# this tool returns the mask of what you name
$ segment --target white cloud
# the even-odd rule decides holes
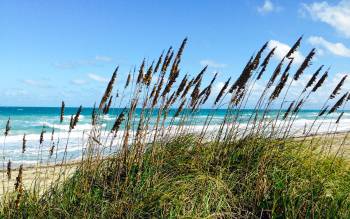
[[[80,79],[75,79],[71,81],[73,84],[78,85],[82,85],[87,83],[87,81]]]
[[[304,7],[314,20],[323,22],[329,25],[335,29],[346,37],[350,38],[350,0],[341,0],[338,4],[334,5],[330,5],[326,2],[325,1],[319,2],[315,2],[311,4],[304,4]]]
[[[326,40],[322,37],[316,36],[310,36],[308,40],[311,45],[324,48],[325,49],[331,53],[338,56],[346,57],[350,57],[350,49],[348,48],[343,44],[338,42],[339,43],[333,43]]]
[[[280,60],[287,54],[291,47],[288,45],[284,43],[280,42],[276,40],[270,40],[268,44],[269,49],[276,48],[274,57],[279,59]],[[304,57],[299,51],[295,51],[291,57],[295,58],[294,59],[294,64],[299,64],[303,62],[304,58]]]
[[[209,59],[205,59],[207,60],[201,60],[200,63],[202,66],[206,66],[207,65],[208,67],[217,68],[223,68],[227,67],[227,65],[222,63],[219,63]]]
[[[89,76],[88,77],[91,79],[99,82],[104,82],[102,83],[108,82],[108,79],[98,75],[91,73],[87,75]]]
[[[112,61],[112,58],[107,56],[96,56],[95,59],[97,61],[108,62]]]
[[[72,69],[77,68],[83,66],[92,66],[104,63],[111,62],[112,60],[112,58],[107,56],[96,56],[93,58],[89,59],[73,60],[64,62],[60,62],[54,63],[54,65],[56,68],[65,69]]]
[[[41,84],[39,82],[34,80],[28,79],[24,79],[23,82],[24,83],[28,85],[30,85],[35,86]]]
[[[277,6],[269,0],[265,0],[263,5],[257,8],[258,12],[262,14],[267,14],[271,12],[276,12],[281,10],[281,8]]]
[[[27,85],[28,85],[35,87],[46,88],[50,88],[53,87],[46,82],[47,81],[43,82],[45,81],[40,81],[29,79],[25,79],[21,81],[23,82],[23,83]]]
[[[28,94],[29,93],[25,90],[21,89],[14,89],[10,90],[6,90],[5,92],[5,96],[12,97],[24,96]]]

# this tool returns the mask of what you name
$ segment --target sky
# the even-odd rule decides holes
[[[179,0],[175,1],[153,0],[148,1],[66,0],[55,1],[39,0],[30,1],[0,0],[0,106],[60,106],[60,101],[65,100],[67,106],[92,106],[102,95],[106,85],[116,66],[120,66],[119,74],[117,83],[123,84],[130,69],[141,63],[144,58],[149,63],[158,57],[162,51],[170,46],[177,48],[184,38],[188,36],[188,43],[181,64],[181,72],[193,75],[199,72],[203,66],[208,65],[208,75],[218,72],[217,90],[229,76],[236,78],[251,55],[269,40],[269,48],[277,47],[275,58],[281,58],[298,37],[304,36],[299,52],[295,54],[295,68],[313,47],[317,49],[317,54],[313,64],[299,82],[293,84],[291,91],[300,87],[321,64],[331,68],[327,84],[320,93],[311,97],[309,107],[318,107],[343,75],[350,72],[350,0],[331,1],[311,0],[292,1],[274,0],[200,0]],[[256,85],[255,92],[259,93],[264,83]],[[345,88],[349,88],[350,83],[347,82]]]

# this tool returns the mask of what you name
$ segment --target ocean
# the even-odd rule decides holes
[[[64,149],[67,141],[70,117],[76,113],[77,108],[65,108],[64,122],[60,124],[60,107],[0,107],[0,152],[5,161],[11,160],[14,167],[20,164],[29,165],[33,165],[39,162],[43,163],[48,162],[60,161],[64,153]],[[91,125],[91,118],[92,108],[83,108],[77,127],[72,132],[69,137],[67,156],[67,160],[77,160],[81,158]],[[205,109],[200,109],[194,116],[190,123],[186,124],[200,128],[204,123],[208,114],[214,113],[211,122],[211,129],[214,131],[223,120],[226,110],[222,109],[217,110]],[[293,131],[300,132],[312,123],[320,110],[301,110],[297,116],[293,126]],[[102,126],[107,136],[117,116],[123,109],[111,109],[109,113],[102,118]],[[323,124],[318,132],[324,132],[328,130],[335,130],[335,126],[328,125],[334,123],[340,113],[335,113],[321,120]],[[344,111],[343,117],[336,130],[340,132],[350,130],[350,111]],[[242,110],[239,122],[243,124],[247,122],[251,115],[253,110]],[[9,118],[11,128],[8,136],[4,137],[6,123]],[[26,134],[26,151],[22,154],[23,134]],[[53,144],[55,144],[55,154],[49,159],[49,151]],[[39,147],[40,132],[45,131],[43,144]],[[168,120],[166,121],[165,126],[169,124],[172,115],[176,111],[175,109],[170,111]],[[151,119],[151,124],[154,124],[158,112],[154,112]],[[279,112],[273,109],[268,116],[272,118]],[[135,121],[137,122],[141,111],[137,109]],[[51,141],[51,136],[53,128],[55,130],[53,141]],[[179,123],[179,118],[173,121],[175,125]],[[38,162],[38,157],[42,158]]]

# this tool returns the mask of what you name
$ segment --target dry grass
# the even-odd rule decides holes
[[[97,108],[94,108],[91,119],[92,128],[88,133],[83,157],[79,164],[67,164],[67,152],[70,135],[79,122],[82,106],[71,117],[66,142],[61,144],[65,149],[63,160],[55,160],[53,166],[45,166],[39,162],[34,168],[25,168],[22,174],[9,166],[7,172],[3,171],[3,190],[6,194],[3,199],[1,213],[6,217],[68,217],[74,216],[79,217],[305,217],[349,216],[349,184],[346,180],[350,167],[343,157],[348,155],[347,134],[334,135],[341,116],[335,122],[335,126],[329,125],[328,135],[318,135],[313,126],[345,106],[350,97],[347,91],[341,93],[346,76],[340,81],[324,104],[309,130],[305,130],[302,137],[293,140],[292,129],[298,114],[310,97],[325,83],[329,69],[318,79],[323,67],[319,68],[301,90],[297,98],[290,100],[289,89],[309,67],[315,54],[313,48],[291,78],[292,56],[300,46],[303,38],[299,38],[268,76],[275,49],[270,50],[263,59],[268,43],[264,44],[256,54],[251,57],[236,80],[230,85],[231,78],[227,79],[220,92],[214,97],[213,106],[202,127],[198,128],[195,115],[209,99],[217,74],[206,85],[207,66],[192,78],[187,74],[179,81],[182,56],[188,39],[182,42],[177,52],[171,47],[155,61],[148,64],[144,58],[137,71],[129,74],[125,83],[117,83],[117,66]],[[246,126],[242,128],[242,115],[256,83],[263,77],[268,77],[264,90],[258,99]],[[119,107],[114,124],[110,130],[103,127],[105,114],[115,111]],[[211,129],[216,110],[226,108],[224,119],[217,129]],[[280,110],[273,118],[269,117],[273,105],[281,100]],[[56,137],[52,131],[50,156],[54,155]],[[11,121],[9,118],[5,130],[5,137],[11,133]],[[66,105],[62,102],[60,120],[62,124]],[[44,140],[43,133],[38,141],[40,149]],[[123,91],[121,96],[114,91],[120,86]],[[13,176],[9,181],[5,178],[9,170]],[[24,135],[22,148],[24,154],[26,140]],[[129,89],[129,98],[124,95],[124,89]],[[284,107],[287,100],[291,102],[288,108]],[[336,98],[335,104],[328,102]],[[330,111],[325,107],[331,103]],[[328,193],[332,195],[332,199],[327,198]],[[38,160],[43,156],[38,152]],[[12,190],[16,179],[16,189]],[[306,183],[312,184],[311,189]]]

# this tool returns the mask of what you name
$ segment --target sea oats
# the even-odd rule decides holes
[[[321,77],[315,85],[312,90],[312,92],[316,92],[318,89],[319,88],[320,88],[325,81],[328,76],[328,69]]]
[[[44,133],[46,133],[46,132],[43,128],[40,134],[39,143],[42,144],[44,140]]]
[[[269,101],[275,100],[280,94],[288,79],[289,75],[288,70],[289,68],[287,67],[283,74],[282,75],[279,82],[272,93],[269,99],[271,100]],[[292,61],[293,60],[291,60],[288,66],[289,66],[291,65]]]
[[[62,123],[64,119],[64,113],[65,107],[65,103],[63,100],[61,104],[60,115],[60,123]]]
[[[161,68],[161,72],[164,73],[166,72],[167,66],[169,63],[172,56],[172,47],[170,47],[167,52],[165,57]]]
[[[199,73],[195,78],[193,82],[193,84],[197,84],[199,80],[201,80],[203,76],[203,75],[207,69],[208,67],[209,66],[205,66]]]
[[[263,61],[261,65],[260,64],[261,69],[257,77],[257,80],[260,80],[263,74],[266,70],[268,64],[270,60],[274,54],[274,53],[276,49],[276,47],[274,47],[268,54]]]
[[[292,101],[290,104],[283,117],[283,120],[285,120],[291,111],[293,106],[295,102],[296,101]]]
[[[50,147],[49,154],[50,159],[51,158],[53,154],[55,148],[55,144],[56,143],[52,142],[52,146]]]
[[[298,69],[295,74],[293,78],[294,80],[298,80],[299,78],[307,67],[311,64],[311,61],[315,54],[315,49],[314,47],[306,57],[303,62]]]
[[[267,84],[267,88],[270,88],[273,84],[279,74],[280,74],[282,67],[284,59],[284,57],[279,63],[272,74]]]
[[[198,100],[199,95],[200,91],[200,87],[202,79],[202,77],[199,77],[201,78],[197,81],[197,85],[196,83],[195,86],[191,94],[191,105],[190,103],[191,107],[193,107],[194,108]]]
[[[106,114],[104,115],[108,114],[112,103],[113,96],[110,96],[108,103],[106,104],[105,105],[103,109],[103,114]]]
[[[54,136],[55,130],[56,129],[52,128],[51,137],[51,141],[55,140],[54,139]]]
[[[329,107],[330,106],[327,106],[325,107],[319,112],[318,117],[319,117],[325,114],[327,110]]]
[[[129,72],[128,75],[124,88],[126,89],[129,85],[131,81],[131,72]]]
[[[7,136],[8,136],[9,133],[11,129],[10,122],[10,118],[8,118],[5,129],[4,135]]]
[[[27,142],[26,138],[26,134],[24,134],[22,140],[22,152],[23,154],[26,150],[26,142]]]
[[[329,97],[329,99],[334,99],[341,89],[341,88],[343,85],[347,77],[347,75],[343,76],[343,77],[337,85]]]
[[[330,114],[336,111],[344,102],[345,101],[348,94],[349,93],[345,93],[333,106],[329,111],[328,114]]]
[[[80,116],[82,110],[82,106],[80,106],[77,111],[75,117],[74,115],[74,119],[72,115],[73,120],[72,118],[70,126],[70,131],[74,129],[77,124],[79,120],[79,116]]]
[[[208,99],[206,98],[210,95],[212,86],[215,81],[217,77],[218,73],[215,73],[215,74],[212,79],[208,86],[203,89],[199,95],[199,99],[200,98],[205,95],[207,95],[203,98],[206,99]]]
[[[181,98],[184,98],[187,94],[190,89],[194,83],[193,84],[194,80],[195,79],[191,79],[187,84],[185,88],[182,93]]]
[[[16,181],[14,185],[15,185],[15,191],[17,192],[17,196],[15,201],[15,205],[17,209],[19,206],[19,204],[23,195],[23,184],[22,186],[23,182],[23,164],[21,164],[19,168],[18,175],[16,178]]]
[[[138,84],[142,82],[143,82],[144,74],[145,59],[144,58],[141,64],[139,69],[139,73],[137,79],[136,84]]]
[[[235,82],[231,87],[229,90],[229,93],[233,93],[234,89],[235,90],[239,92],[245,89],[246,84],[250,78],[252,74],[252,70],[253,64],[252,65],[253,60],[253,56],[252,55],[250,59],[243,70],[241,74]]]
[[[143,81],[145,82],[143,83],[147,85],[145,86],[149,86],[152,80],[153,66],[154,63],[152,61],[152,63],[148,69],[145,75]]]
[[[159,96],[160,93],[163,86],[165,74],[163,73],[161,73],[161,77],[158,85],[155,92],[152,103],[152,107],[153,107],[157,104]]]
[[[297,113],[300,109],[303,103],[304,103],[304,99],[301,99],[296,106],[293,111],[293,114]]]
[[[119,70],[119,65],[115,70],[110,81],[109,82],[102,98],[99,106],[99,110],[103,110],[102,109],[104,105],[107,101],[110,96],[113,89],[113,86],[116,79],[118,68]]]
[[[23,164],[21,164],[19,168],[18,175],[16,178],[15,186],[15,190],[18,191],[20,190],[18,189],[22,186],[23,174]]]
[[[11,180],[11,170],[12,172],[11,165],[11,161],[9,160],[7,164],[7,176],[8,180]]]
[[[186,98],[185,100],[184,98],[177,110],[174,116],[174,117],[178,117],[182,111],[184,106],[186,102]]]
[[[291,58],[291,57],[298,48],[300,45],[302,39],[302,35],[291,48],[288,52],[285,57],[289,59]]]
[[[335,123],[338,124],[344,113],[345,112],[341,112],[341,113],[338,117]]]
[[[325,65],[321,65],[312,76],[306,85],[303,91],[304,92],[310,87],[311,87],[316,80],[317,77],[320,72],[324,66]]]
[[[173,102],[173,100],[175,96],[175,92],[173,92],[171,96],[167,99],[164,109],[169,109],[170,106]]]
[[[223,86],[217,96],[214,102],[215,105],[219,102],[225,91],[228,86],[229,83],[231,79],[231,78],[230,76]]]
[[[97,116],[96,112],[96,108],[95,103],[94,105],[91,116],[91,122],[92,126],[96,125]]]
[[[118,131],[122,122],[123,122],[125,114],[125,107],[123,110],[116,119],[111,130],[111,132],[114,132],[116,134]]]
[[[150,94],[149,99],[152,99],[154,97],[157,87],[155,84],[152,89]]]
[[[164,51],[163,51],[160,56],[155,66],[154,70],[153,74],[154,73],[158,72],[160,65],[162,61]]]
[[[161,96],[164,97],[166,94],[170,92],[172,86],[175,82],[179,74],[179,70],[175,71],[177,72],[171,72],[169,76],[168,82],[165,87]]]
[[[268,42],[266,42],[261,48],[258,52],[254,59],[252,63],[252,71],[256,70],[259,65],[262,53],[263,53],[266,48],[267,48]]]
[[[183,90],[184,90],[188,79],[188,75],[186,74],[181,81],[179,86],[176,92],[176,96],[179,96]]]

